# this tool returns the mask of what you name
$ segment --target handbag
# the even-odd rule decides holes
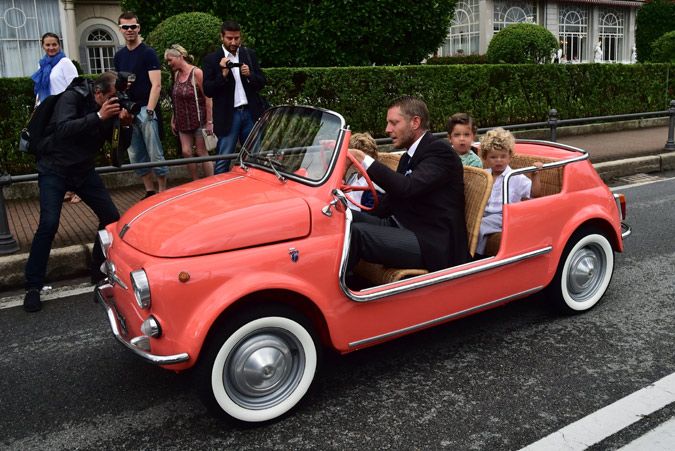
[[[213,151],[217,145],[217,137],[214,133],[209,134],[205,128],[200,128],[201,133],[204,140],[205,146],[207,152]],[[201,127],[201,123],[202,124],[200,111],[197,90],[194,73],[194,69],[193,69],[191,78],[194,91],[195,99],[197,110],[198,120]]]

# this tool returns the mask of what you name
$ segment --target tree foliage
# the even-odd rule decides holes
[[[675,63],[675,30],[664,34],[652,43],[652,62]]]
[[[639,62],[648,62],[652,61],[652,43],[665,33],[675,30],[675,2],[672,0],[652,0],[640,7],[637,12],[635,37],[636,41],[637,58]]]
[[[394,0],[279,0],[272,2],[265,0],[198,0],[188,1],[166,0],[160,3],[153,0],[123,0],[123,8],[136,11],[146,32],[171,15],[188,11],[203,11],[224,19],[231,19],[239,22],[248,41],[247,45],[255,49],[263,65],[267,67],[283,66],[312,67],[402,64],[416,64],[435,51],[445,39],[454,11],[456,0],[419,0],[411,3]]]
[[[148,36],[147,43],[155,49],[161,58],[165,50],[173,44],[181,44],[194,58],[195,64],[199,65],[203,57],[217,47],[220,41],[219,37],[221,20],[213,15],[199,12],[189,12],[180,14],[170,17],[158,24]]]
[[[551,55],[558,49],[558,42],[554,35],[543,26],[530,23],[519,23],[508,26],[495,35],[490,42],[486,55],[488,62],[494,64],[509,63],[514,64],[551,62]]]

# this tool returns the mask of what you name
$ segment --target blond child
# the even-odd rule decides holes
[[[504,177],[512,171],[509,165],[514,152],[515,144],[515,139],[511,133],[500,127],[487,132],[481,139],[481,154],[488,170],[493,178],[493,184],[492,191],[481,222],[478,242],[476,253],[482,255],[485,251],[487,236],[502,230],[502,194]],[[510,177],[508,198],[510,203],[513,203],[539,196],[541,191],[540,177],[538,171],[533,173],[531,181],[524,173]],[[544,165],[540,161],[532,164],[539,169]]]
[[[353,133],[350,139],[349,148],[357,149],[362,151],[367,155],[376,160],[378,159],[377,145],[373,137],[368,133]],[[365,207],[373,207],[374,201],[371,191],[354,191],[349,194],[355,202],[359,203]],[[367,186],[366,179],[357,173],[353,173],[348,179],[347,184],[357,186]],[[349,208],[360,212],[360,208],[349,201]],[[376,190],[380,193],[385,192],[375,184]]]
[[[483,167],[482,161],[476,153],[476,148],[471,145],[475,142],[477,128],[471,116],[466,113],[456,113],[449,118],[447,122],[446,127],[448,134],[448,139],[455,152],[458,154],[464,166],[471,166],[479,168]]]

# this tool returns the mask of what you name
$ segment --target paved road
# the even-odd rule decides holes
[[[314,390],[292,415],[268,425],[248,428],[209,417],[190,389],[189,376],[171,373],[138,361],[111,338],[101,308],[93,304],[88,294],[47,302],[41,314],[27,315],[18,307],[0,308],[0,448],[27,450],[36,449],[467,449],[509,450],[522,448],[675,372],[675,313],[674,294],[675,242],[672,238],[675,221],[675,179],[625,190],[634,234],[627,242],[627,253],[617,256],[617,268],[610,288],[602,302],[587,314],[563,318],[550,313],[540,295],[349,356],[328,358]],[[616,449],[675,417],[675,405],[671,404],[605,439],[590,449]]]

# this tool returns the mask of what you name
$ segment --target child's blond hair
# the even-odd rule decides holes
[[[515,139],[511,132],[510,132],[500,127],[488,131],[480,140],[481,144],[481,157],[486,161],[489,152],[495,150],[508,152],[510,156],[513,156],[515,145]]]
[[[362,151],[376,160],[378,159],[378,154],[377,145],[373,137],[368,133],[353,133],[350,139],[349,147],[355,149],[361,150]]]

